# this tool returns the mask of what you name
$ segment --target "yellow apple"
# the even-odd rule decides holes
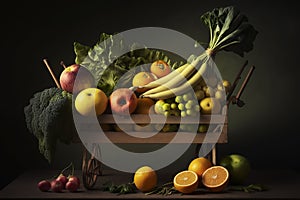
[[[91,116],[95,115],[97,116],[102,114],[106,110],[108,103],[108,99],[106,95],[101,89],[95,88],[87,88],[79,92],[75,99],[75,107],[78,112],[82,115],[87,116]]]
[[[207,97],[205,98],[200,101],[201,112],[204,114],[215,114],[220,113],[221,109],[221,105],[218,99],[211,97]]]
[[[218,84],[218,88],[219,90],[223,90],[223,87],[225,89],[226,93],[228,93],[231,87],[231,83],[227,80],[223,80],[222,83],[222,85]]]

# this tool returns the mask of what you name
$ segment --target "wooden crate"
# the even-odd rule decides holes
[[[89,140],[101,143],[108,143],[106,142],[116,143],[168,143],[174,138],[176,134],[182,134],[187,137],[181,137],[180,140],[176,139],[171,142],[176,143],[185,143],[190,142],[190,137],[194,137],[192,143],[201,144],[204,142],[204,137],[206,137],[205,143],[215,143],[214,139],[217,135],[219,138],[217,143],[227,143],[227,136],[228,122],[226,114],[212,115],[200,115],[200,121],[192,117],[187,117],[183,118],[175,116],[171,116],[166,118],[162,115],[154,114],[151,116],[153,124],[159,124],[163,122],[167,124],[209,124],[215,127],[212,131],[204,133],[198,133],[186,132],[180,131],[180,133],[174,132],[140,132],[132,130],[135,134],[142,137],[134,137],[130,134],[131,130],[125,132],[121,131],[114,131],[112,130],[104,131],[105,137],[107,137],[109,140],[104,139],[104,136],[98,135],[97,139],[91,138]],[[84,125],[80,126],[79,130],[82,134],[86,133],[90,133],[92,131],[99,131],[99,126],[93,123],[89,123],[88,117],[87,119],[83,121]],[[100,125],[108,124],[113,125],[116,123],[112,114],[105,114],[98,117]],[[137,114],[132,114],[131,118],[135,123],[140,124],[147,124],[149,119],[149,115]],[[118,124],[130,124],[133,122],[127,118],[129,117],[119,118],[118,119]],[[153,134],[150,138],[146,136]],[[214,120],[211,120],[212,116]]]
[[[176,144],[185,143],[191,143],[196,144],[195,157],[196,157],[202,144],[207,143],[214,145],[213,149],[208,157],[214,165],[216,162],[216,147],[215,143],[228,143],[227,135],[228,125],[227,106],[224,106],[223,110],[220,114],[210,115],[204,115],[200,114],[200,119],[196,119],[195,117],[184,117],[170,116],[166,118],[165,116],[157,114],[146,115],[140,114],[130,114],[131,121],[128,116],[118,116],[118,124],[132,124],[132,120],[137,124],[145,124],[149,123],[150,116],[152,120],[151,124],[189,124],[191,125],[208,124],[213,127],[212,131],[203,133],[187,132],[179,131],[181,132],[167,132],[157,131],[153,132],[125,131],[103,130],[99,129],[99,125],[101,126],[109,124],[110,125],[116,125],[113,114],[106,114],[100,115],[97,119],[99,123],[92,122],[88,117],[79,116],[81,124],[77,127],[80,134],[87,135],[88,141],[100,145],[104,143],[127,144],[129,143],[134,144],[167,144],[171,142]],[[97,179],[97,177],[101,175],[101,163],[96,159],[94,154],[89,153],[84,147],[82,167],[83,173],[83,183],[86,189],[92,189]],[[182,136],[177,139],[176,134],[180,134]],[[141,137],[135,137],[130,134],[135,134]],[[78,137],[75,142],[81,142]],[[96,152],[100,150],[96,149],[93,151]],[[154,136],[147,137],[152,134]],[[96,144],[94,148],[98,148]]]

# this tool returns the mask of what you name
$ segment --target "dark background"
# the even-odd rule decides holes
[[[299,107],[299,65],[298,61],[299,51],[299,12],[294,1],[286,1],[279,3],[272,1],[228,1],[166,1],[71,1],[40,1],[39,3],[10,1],[7,5],[1,8],[9,14],[1,14],[1,91],[1,144],[0,149],[1,169],[0,173],[1,187],[25,170],[45,168],[56,168],[61,169],[72,161],[80,169],[81,157],[81,144],[63,145],[59,143],[57,156],[54,163],[49,165],[39,152],[36,139],[28,131],[25,125],[23,110],[34,93],[55,85],[42,60],[47,58],[58,77],[62,69],[59,63],[62,59],[68,65],[74,62],[73,42],[77,41],[89,45],[95,44],[101,32],[111,33],[124,31],[133,28],[150,26],[167,28],[179,31],[197,40],[208,42],[208,31],[200,20],[200,16],[205,12],[219,6],[235,5],[248,16],[250,22],[259,32],[254,43],[254,49],[242,58],[232,53],[220,52],[216,58],[216,62],[223,77],[232,81],[244,61],[248,60],[250,65],[255,65],[256,69],[242,96],[246,104],[242,109],[232,105],[229,110],[229,142],[218,146],[218,158],[228,153],[239,153],[248,157],[254,169],[300,169],[299,157],[297,153],[300,142],[298,119]],[[192,148],[177,161],[165,169],[186,166],[187,160],[193,152]]]

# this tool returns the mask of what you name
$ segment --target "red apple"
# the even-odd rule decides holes
[[[138,101],[137,97],[134,92],[128,88],[118,88],[112,92],[109,99],[112,112],[117,114],[124,115],[128,115],[134,112],[137,106]]]
[[[93,87],[95,86],[95,81],[93,76],[87,68],[83,67],[78,64],[72,64],[64,69],[61,74],[60,77],[60,84],[62,89],[68,92],[73,93],[77,93],[82,90],[86,88]],[[77,79],[77,74],[79,74],[79,75]]]

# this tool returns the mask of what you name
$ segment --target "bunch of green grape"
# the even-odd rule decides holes
[[[162,114],[166,116],[166,117],[171,116],[180,116],[180,110],[178,109],[178,105],[175,101],[175,98],[169,98],[171,99],[159,100],[155,103],[155,112],[158,114]]]
[[[197,98],[193,92],[188,92],[188,93],[181,95],[175,97],[175,101],[178,105],[177,106],[180,111],[180,116],[183,117],[189,116],[193,116],[193,117],[198,115],[200,110],[200,106],[198,101]]]

